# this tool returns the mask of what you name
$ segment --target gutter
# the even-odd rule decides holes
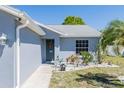
[[[102,36],[79,36],[69,35],[71,36],[67,35],[69,36],[59,36],[62,38],[66,37],[64,38],[75,37],[79,38],[83,37],[87,38],[91,37],[96,38],[100,38]]]
[[[45,34],[45,32],[41,30],[41,29],[38,25],[34,23],[32,18],[29,16],[27,15],[29,14],[24,13],[26,12],[21,11],[9,6],[4,5],[0,5],[0,10],[4,11],[4,12],[8,13],[17,18],[21,18],[23,20],[19,21],[23,24],[24,24],[25,20],[29,20],[29,24],[27,26],[30,30],[36,33],[40,36],[46,35]]]
[[[11,15],[15,17],[15,19],[21,23],[21,25],[18,25],[16,28],[16,37],[15,48],[16,46],[15,51],[16,49],[15,54],[16,54],[14,58],[15,58],[14,67],[16,66],[17,68],[17,72],[14,72],[14,77],[17,78],[17,84],[15,80],[14,82],[14,87],[19,88],[20,86],[20,30],[26,27],[27,27],[33,32],[34,32],[40,36],[46,35],[45,34],[45,32],[41,30],[41,29],[38,25],[33,22],[33,19],[24,12],[16,9],[12,7],[4,5],[0,5],[0,11],[2,11]]]
[[[28,26],[29,22],[30,21],[26,20],[25,23],[18,26],[17,25],[16,32],[16,58],[17,66],[16,64],[17,68],[17,84],[16,88],[19,88],[20,86],[20,30]],[[20,21],[20,20],[19,19],[19,21]]]

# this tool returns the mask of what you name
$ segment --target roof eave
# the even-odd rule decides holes
[[[45,35],[45,34],[38,25],[37,25],[33,22],[31,18],[29,18],[29,16],[24,12],[18,10],[9,6],[3,5],[0,6],[0,10],[1,10],[14,16],[18,18],[19,18],[23,19],[21,21],[22,25],[27,19],[29,22],[30,23],[26,26],[34,32],[41,36],[44,35]]]
[[[29,16],[25,13],[24,12],[25,16],[24,14],[25,18],[26,18],[31,22],[28,24],[28,28],[29,26],[33,31],[42,36],[46,35],[45,34],[45,33],[35,22],[34,24],[33,18],[32,20],[30,16]]]
[[[64,38],[65,37],[65,38],[70,37],[79,37],[79,38],[83,37],[90,38],[88,37],[92,37],[96,38],[94,37],[99,38],[102,36],[71,36],[67,35],[67,36],[59,36]]]
[[[56,30],[51,27],[45,25],[34,20],[35,23],[42,27],[50,30],[54,32],[59,34],[60,35],[64,36],[68,36],[68,34],[63,33]]]

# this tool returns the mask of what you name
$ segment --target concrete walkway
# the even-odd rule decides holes
[[[22,88],[48,88],[49,86],[50,81],[52,74],[52,69],[51,65],[47,64],[43,64],[31,75],[21,87]]]

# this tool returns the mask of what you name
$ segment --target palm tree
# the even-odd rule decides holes
[[[103,50],[105,50],[106,46],[109,45],[113,45],[117,46],[117,51],[119,55],[118,49],[119,51],[118,46],[119,45],[123,45],[124,47],[124,21],[118,20],[114,20],[107,26],[109,27],[107,27],[102,31],[103,33],[102,34],[101,45]]]

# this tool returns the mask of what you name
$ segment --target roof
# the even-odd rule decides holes
[[[50,30],[51,31],[52,31],[61,35],[66,36],[67,34],[59,31],[55,29],[54,29],[51,27],[47,25],[45,25],[41,23],[34,20],[35,23],[39,25],[39,26]]]
[[[87,25],[46,25],[62,33],[68,34],[65,36],[61,36],[64,37],[100,37],[101,33],[93,28]]]
[[[12,7],[8,6],[1,5],[0,8],[0,10],[10,14],[18,18],[19,18],[23,19],[21,21],[21,23],[25,23],[26,20],[30,21],[29,22],[27,26],[32,31],[38,34],[39,35],[45,35],[45,33],[41,27],[48,29],[51,31],[52,31],[61,35],[61,37],[100,37],[101,33],[91,27],[87,25],[45,25],[41,23],[34,21],[29,15],[22,11],[16,9]]]
[[[37,25],[29,15],[24,12],[9,6],[1,5],[0,6],[0,10],[10,14],[18,18],[19,18],[23,19],[21,21],[21,23],[24,23],[27,19],[29,22],[27,26],[29,29],[32,29],[30,30],[38,34],[39,35],[45,35],[45,32],[38,26],[40,25]]]

